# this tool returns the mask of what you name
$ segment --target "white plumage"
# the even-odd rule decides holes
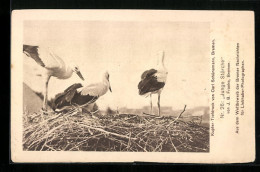
[[[102,82],[98,83],[96,83],[88,85],[85,87],[78,89],[79,93],[80,91],[82,95],[98,96],[98,97],[102,96],[107,92],[109,88],[111,89],[110,85],[108,80],[104,77],[104,80]]]
[[[29,57],[30,57],[36,61],[36,63],[43,67],[44,71],[42,74],[44,83],[44,93],[43,91],[44,97],[43,106],[43,110],[47,110],[48,89],[48,83],[51,76],[55,77],[59,79],[67,79],[71,77],[74,71],[83,81],[84,79],[77,65],[76,65],[72,63],[65,63],[65,61],[57,55],[48,47],[43,47],[27,45],[23,45],[23,53]]]

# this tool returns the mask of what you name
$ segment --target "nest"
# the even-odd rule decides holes
[[[120,114],[111,114],[101,115],[100,113],[92,114],[83,112],[75,108],[65,112],[58,113],[52,112],[47,115],[40,113],[36,113],[32,115],[24,114],[23,148],[26,151],[114,151],[137,152],[209,152],[209,128],[198,125],[192,121],[186,122],[180,119],[176,120],[176,117],[168,116],[159,117],[150,115]]]

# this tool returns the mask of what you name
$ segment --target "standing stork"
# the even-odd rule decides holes
[[[55,77],[59,79],[67,79],[71,77],[73,72],[75,72],[83,81],[84,79],[80,71],[78,66],[72,63],[70,64],[66,64],[63,59],[58,56],[49,48],[39,47],[40,46],[23,45],[23,53],[35,60],[37,64],[41,66],[44,70],[43,74],[44,88],[44,92],[43,108],[41,108],[45,111],[47,110],[48,90],[48,84],[51,76]]]
[[[141,76],[141,80],[138,85],[139,93],[139,95],[146,96],[144,97],[150,96],[150,104],[151,108],[150,113],[152,114],[153,109],[152,100],[152,94],[158,94],[158,103],[157,101],[158,109],[158,114],[160,117],[160,95],[165,85],[167,77],[168,72],[164,64],[164,52],[160,52],[159,55],[159,60],[155,69],[146,70]]]
[[[107,93],[108,89],[112,92],[109,79],[109,73],[105,72],[102,78],[102,81],[98,83],[94,83],[83,87],[83,85],[79,83],[78,84],[74,84],[66,89],[64,92],[59,94],[55,96],[53,103],[53,109],[56,110],[66,108],[64,107],[74,105],[82,107],[92,104],[101,96],[102,96]]]

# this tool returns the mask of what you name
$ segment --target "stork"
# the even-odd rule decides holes
[[[78,66],[73,63],[67,64],[66,64],[64,60],[57,55],[48,47],[43,47],[27,45],[23,45],[23,53],[29,57],[30,57],[35,60],[36,63],[42,67],[43,67],[44,71],[42,75],[43,77],[44,84],[44,88],[43,95],[44,93],[43,108],[42,106],[43,112],[47,110],[48,90],[48,84],[51,76],[55,77],[59,79],[67,79],[71,77],[74,71],[83,81],[84,79],[80,71]]]
[[[144,97],[150,96],[150,104],[151,108],[150,111],[151,115],[153,111],[152,98],[152,94],[158,94],[158,103],[157,101],[158,109],[158,113],[159,117],[161,113],[160,106],[160,95],[165,85],[168,73],[167,69],[165,68],[164,61],[164,56],[165,56],[164,52],[160,52],[159,54],[157,66],[155,69],[146,70],[141,76],[141,80],[138,85],[139,93],[139,95],[146,96]]]
[[[59,94],[55,96],[53,103],[53,108],[54,110],[58,110],[63,109],[68,106],[74,105],[82,107],[92,104],[101,96],[102,96],[107,93],[108,89],[112,92],[109,79],[109,73],[105,72],[102,77],[102,81],[98,83],[94,83],[86,86],[85,87],[81,84],[80,83],[74,84],[66,89],[64,92]]]

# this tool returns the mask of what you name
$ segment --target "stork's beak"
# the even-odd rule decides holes
[[[84,79],[80,71],[77,71],[76,73],[84,82]]]
[[[112,91],[111,86],[109,84],[109,89],[111,93]]]

